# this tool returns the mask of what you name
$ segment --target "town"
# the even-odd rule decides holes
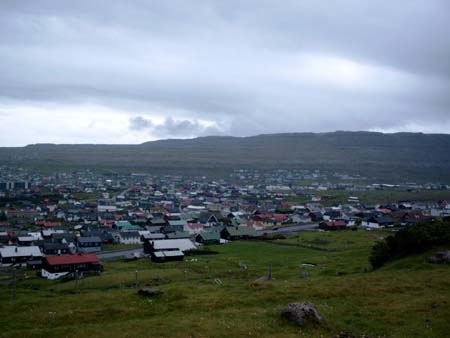
[[[136,337],[181,338],[450,338],[450,79],[450,2],[446,0],[416,1],[251,1],[183,1],[102,0],[98,1],[6,0],[0,2],[0,338],[125,338]]]
[[[187,177],[176,175],[155,175],[144,173],[99,172],[84,170],[46,174],[33,172],[23,168],[2,166],[0,170],[0,263],[3,268],[24,268],[37,271],[40,276],[47,279],[78,278],[88,273],[103,273],[102,260],[120,258],[131,260],[142,258],[161,263],[180,260],[206,245],[227,243],[238,240],[250,240],[261,241],[281,238],[305,231],[373,231],[379,229],[396,229],[450,215],[450,185],[438,183],[371,183],[369,178],[336,173],[328,173],[317,170],[279,170],[264,172],[252,169],[236,169],[223,179],[212,179],[205,176]]]

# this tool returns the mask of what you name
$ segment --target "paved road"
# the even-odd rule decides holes
[[[318,224],[316,223],[310,223],[306,224],[299,224],[285,227],[281,227],[275,230],[276,229],[268,230],[261,230],[261,232],[266,233],[271,233],[288,234],[295,233],[303,231],[313,231],[318,229]]]
[[[106,251],[98,253],[97,254],[98,257],[102,259],[114,258],[121,257],[125,257],[133,255],[135,253],[141,255],[143,254],[143,248],[139,248],[135,249],[121,250],[110,251]]]
[[[128,188],[119,193],[117,196],[125,196],[125,194],[131,190],[131,187],[128,187]]]

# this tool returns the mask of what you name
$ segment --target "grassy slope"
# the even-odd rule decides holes
[[[73,293],[75,282],[47,281],[33,277],[19,283],[17,303],[10,302],[10,290],[4,287],[0,288],[0,337],[234,337],[330,337],[341,331],[393,337],[448,337],[449,330],[450,300],[449,267],[426,264],[426,254],[407,258],[393,263],[375,272],[364,272],[368,267],[367,257],[372,243],[385,233],[359,231],[340,233],[305,233],[276,244],[257,242],[237,242],[212,248],[219,251],[218,255],[188,257],[186,279],[183,272],[186,263],[152,264],[145,260],[131,262],[107,261],[105,274],[83,280],[79,294]],[[315,304],[327,319],[323,326],[309,326],[302,329],[281,319],[279,313],[285,304],[294,301],[309,301]],[[150,300],[140,298],[132,287],[137,269],[141,286],[156,277],[165,279],[160,287],[164,292],[163,296]],[[311,276],[301,280],[299,264],[311,261],[319,265],[309,269]],[[268,265],[272,265],[274,280],[270,282],[255,282],[256,278],[267,273]],[[328,252],[293,246],[279,245],[285,242],[292,244],[310,244],[315,247],[332,249]],[[243,260],[248,266],[248,270],[240,270],[238,264]],[[219,286],[214,283],[214,278],[220,278],[224,284]]]

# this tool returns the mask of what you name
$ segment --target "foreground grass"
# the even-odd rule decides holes
[[[11,290],[2,286],[0,290],[0,337],[265,337],[332,337],[342,331],[374,336],[399,337],[449,337],[450,298],[449,267],[425,263],[427,254],[407,258],[395,262],[375,272],[369,272],[367,257],[374,241],[385,233],[359,231],[335,233],[308,233],[274,243],[254,242],[236,242],[223,246],[210,246],[219,254],[187,257],[186,261],[152,265],[147,259],[130,262],[116,261],[105,261],[105,274],[86,278],[81,282],[77,294],[75,282],[49,281],[31,277],[19,282],[16,302],[11,302]],[[280,311],[288,302],[305,301],[313,302],[326,319],[323,325],[300,328],[280,318]],[[152,300],[139,297],[135,292],[136,270],[139,285],[158,286],[165,294]],[[266,274],[271,266],[274,280],[265,282],[255,280]],[[301,270],[308,269],[310,277],[301,279]],[[302,263],[315,263],[315,267],[300,268]],[[248,270],[239,269],[239,262],[246,262]],[[313,249],[290,244],[304,244],[313,244]],[[222,285],[216,284],[215,279],[221,279]],[[319,248],[328,248],[333,250],[324,251]]]

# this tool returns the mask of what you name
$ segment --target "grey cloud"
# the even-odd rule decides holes
[[[169,117],[165,118],[162,123],[156,123],[151,120],[138,115],[137,117],[130,118],[129,123],[129,129],[133,131],[145,131],[152,135],[156,135],[160,138],[186,138],[198,136],[202,136],[219,135],[223,134],[221,129],[214,125],[205,125],[196,120],[180,119],[180,120]]]
[[[148,119],[146,119],[140,116],[136,116],[138,117],[134,117],[129,120],[129,127],[131,130],[135,130],[139,131],[148,129],[153,127],[154,125],[152,121]]]
[[[185,137],[218,133],[226,133],[239,136],[275,132],[342,130],[364,130],[405,125],[412,122],[419,124],[437,124],[450,120],[450,41],[447,34],[450,30],[450,6],[448,0],[374,1],[349,0],[336,2],[311,0],[305,1],[234,0],[226,1],[115,1],[107,0],[66,2],[45,0],[25,1],[0,1],[0,75],[0,103],[23,105],[46,103],[73,106],[90,103],[108,107],[128,115],[130,132],[147,130],[157,137]],[[333,67],[323,71],[327,66],[328,60],[344,60],[361,66],[360,78],[353,79],[355,70],[350,67],[348,80]],[[313,71],[302,64],[304,56],[326,60]],[[169,117],[160,125],[154,123],[155,113]],[[207,127],[198,121],[214,121],[216,127]]]

